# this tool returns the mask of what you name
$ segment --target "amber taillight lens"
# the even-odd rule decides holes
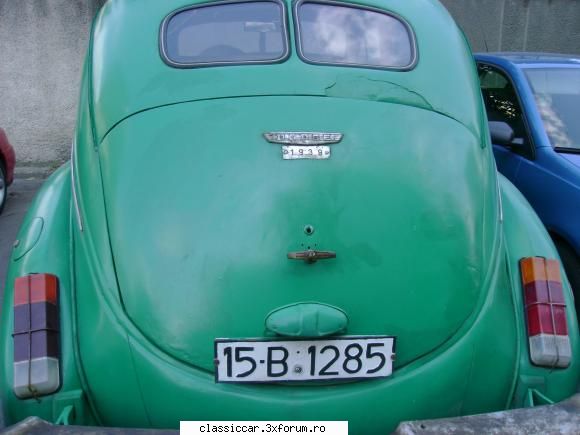
[[[566,315],[567,308],[564,296],[559,261],[540,257],[528,257],[520,260],[520,266],[523,286],[530,357],[533,364],[545,367],[557,367],[564,368],[569,366],[571,358],[571,348]]]

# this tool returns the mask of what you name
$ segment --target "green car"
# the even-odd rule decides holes
[[[444,8],[435,0],[283,1],[108,0],[95,19],[84,69],[72,159],[48,179],[27,214],[12,255],[6,286],[0,338],[3,359],[0,383],[6,423],[13,423],[34,415],[53,423],[150,428],[178,428],[180,420],[348,420],[351,434],[385,434],[401,421],[473,414],[561,401],[575,392],[580,376],[580,343],[572,293],[555,249],[540,221],[520,193],[496,171],[475,65],[464,37]]]

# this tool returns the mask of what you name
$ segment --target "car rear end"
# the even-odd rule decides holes
[[[71,285],[63,287],[61,316],[72,324],[61,335],[74,351],[61,353],[64,378],[77,364],[80,396],[67,396],[67,387],[55,396],[104,426],[175,428],[180,420],[348,420],[352,433],[386,433],[403,420],[480,413],[519,405],[519,367],[528,357],[519,267],[511,251],[522,257],[552,253],[506,238],[498,181],[484,124],[476,74],[467,45],[445,10],[437,2],[369,2],[366,6],[327,2],[238,2],[191,7],[178,0],[167,2],[146,1],[137,8],[125,1],[108,2],[97,19],[81,100],[80,116],[72,162],[72,220]],[[577,377],[577,361],[566,368],[540,372],[549,378],[551,398],[561,399],[572,389],[561,386]],[[13,397],[8,406],[14,416],[22,416],[38,405],[28,398],[26,413]],[[538,228],[530,226],[532,243],[544,247]],[[210,40],[215,44],[203,48],[189,42]],[[570,336],[571,350],[578,352],[578,338]],[[570,292],[564,280],[562,293],[568,301]],[[219,31],[231,25],[239,32]]]
[[[135,112],[107,130],[99,146],[103,198],[120,301],[120,319],[128,336],[134,380],[115,378],[116,389],[138,384],[142,401],[135,402],[134,415],[145,414],[153,427],[171,427],[180,419],[348,419],[356,432],[374,433],[394,427],[400,419],[500,409],[509,401],[516,356],[511,350],[517,339],[499,222],[498,193],[489,147],[479,130],[478,92],[469,53],[461,40],[450,59],[459,65],[458,81],[443,80],[447,87],[462,86],[462,97],[452,104],[431,83],[449,74],[428,50],[420,50],[428,29],[410,20],[418,13],[412,8],[317,3],[236,3],[194,5],[166,14],[159,33],[161,61],[153,61],[156,80],[163,78],[164,102]],[[101,373],[112,364],[97,346],[98,337],[115,337],[117,328],[89,307],[106,305],[107,295],[88,291],[89,282],[78,277],[80,354],[95,405],[112,425],[126,420]],[[97,119],[114,116],[111,95],[96,93]],[[429,2],[432,17],[451,24],[446,12]],[[153,87],[140,96],[140,104],[161,96]],[[487,378],[497,377],[497,384],[484,398],[475,392],[488,388]],[[98,80],[103,86],[119,79],[105,72]],[[96,37],[97,46],[107,46],[108,33]],[[505,324],[501,335],[493,336],[499,318]],[[444,389],[453,393],[434,401]]]

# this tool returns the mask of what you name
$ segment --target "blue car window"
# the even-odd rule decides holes
[[[410,29],[401,19],[381,11],[336,3],[308,2],[299,2],[296,7],[297,34],[299,54],[306,62],[329,64],[341,64],[353,66],[398,69],[409,69],[415,61],[415,45],[413,35]]]
[[[513,129],[515,138],[513,143],[518,146],[512,148],[513,151],[529,157],[533,156],[532,144],[529,137],[524,116],[516,91],[511,82],[504,73],[488,65],[478,65],[478,71],[481,85],[481,89],[488,118],[489,121],[497,121],[506,123]]]
[[[545,130],[553,147],[557,149],[567,149],[580,150],[580,124],[577,119],[580,111],[580,68],[526,68],[524,71],[532,89],[538,110],[543,122]]]
[[[201,5],[178,11],[167,18],[162,26],[161,49],[164,60],[172,66],[183,67],[201,66],[221,64],[267,63],[283,60],[288,53],[285,11],[283,4],[277,1],[257,1],[253,2],[236,2]]]

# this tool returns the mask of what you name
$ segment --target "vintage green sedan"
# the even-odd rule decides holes
[[[553,244],[530,206],[509,182],[497,174],[474,62],[464,36],[437,0],[394,1],[253,0],[206,2],[191,0],[108,0],[94,22],[84,71],[72,159],[47,180],[25,219],[10,261],[1,325],[2,370],[0,381],[6,422],[11,423],[32,415],[63,424],[177,428],[180,420],[348,420],[352,434],[388,433],[402,420],[463,415],[560,401],[574,393],[580,374],[580,346],[572,293]]]

